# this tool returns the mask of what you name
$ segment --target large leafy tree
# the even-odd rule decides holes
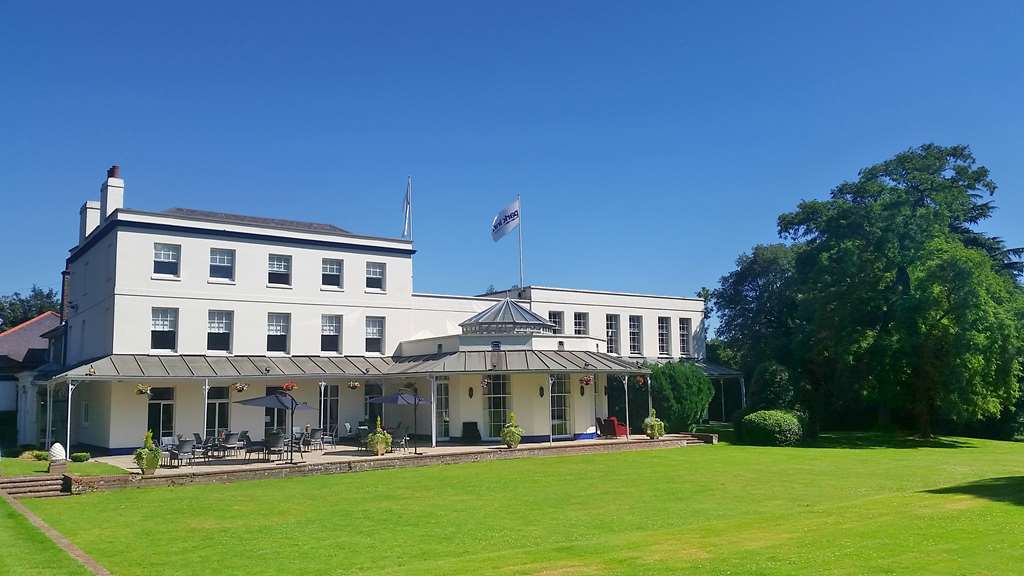
[[[976,228],[995,210],[990,197],[996,189],[987,169],[978,165],[966,146],[944,147],[930,144],[902,152],[889,160],[862,170],[857,180],[838,185],[827,200],[807,200],[779,218],[779,233],[792,244],[769,251],[760,246],[737,262],[737,270],[724,277],[714,299],[722,322],[718,334],[742,357],[745,369],[772,358],[787,366],[801,385],[801,403],[809,412],[809,434],[816,434],[826,416],[849,412],[851,407],[874,405],[883,424],[893,412],[914,415],[920,432],[927,435],[936,413],[961,422],[995,415],[1017,397],[1021,352],[1020,251]]]
[[[0,296],[0,331],[9,329],[46,311],[57,311],[59,307],[59,299],[56,291],[52,288],[45,290],[33,284],[29,293],[25,295],[17,292],[8,295]]]

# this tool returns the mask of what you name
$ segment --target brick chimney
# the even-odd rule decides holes
[[[110,167],[107,171],[107,177],[101,188],[100,212],[101,222],[106,221],[115,210],[123,208],[124,194],[124,181],[121,177],[120,170],[120,166],[115,164]]]

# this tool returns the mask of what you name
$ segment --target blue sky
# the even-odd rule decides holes
[[[527,283],[690,296],[730,270],[736,256],[756,243],[776,240],[775,218],[803,198],[820,197],[860,168],[921,142],[968,143],[997,180],[999,213],[985,228],[1023,246],[1024,126],[1024,4],[1012,2],[701,3],[695,2],[353,3],[123,4],[6,2],[0,9],[0,192],[3,198],[0,293],[58,284],[65,251],[77,241],[78,207],[95,198],[107,165],[122,164],[128,207],[155,211],[176,206],[331,222],[359,233],[396,236],[401,230],[401,201],[407,174],[415,181],[415,289],[426,292],[475,293],[517,281],[514,238],[491,243],[490,218],[519,191],[524,201]]]

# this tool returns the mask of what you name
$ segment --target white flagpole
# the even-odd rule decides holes
[[[408,228],[409,240],[413,239],[412,199],[413,193],[412,177],[409,174],[407,181],[407,186],[409,199],[408,216],[409,221]]]
[[[516,198],[519,212],[519,223],[518,227],[519,245],[519,287],[523,289],[524,285],[523,258],[523,229],[524,225],[523,218],[523,209],[519,193],[517,192]]]

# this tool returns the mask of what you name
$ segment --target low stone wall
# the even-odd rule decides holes
[[[358,472],[375,470],[487,461],[503,459],[600,453],[683,447],[693,444],[693,439],[679,438],[607,444],[590,444],[575,446],[541,446],[523,445],[513,450],[503,449],[473,450],[427,455],[405,455],[398,457],[369,457],[335,462],[263,465],[255,465],[250,469],[216,471],[206,470],[158,476],[145,476],[138,474],[111,476],[64,476],[64,490],[73,494],[80,494],[111,489],[221,483],[287,477]],[[717,434],[690,434],[708,444],[717,444]]]

